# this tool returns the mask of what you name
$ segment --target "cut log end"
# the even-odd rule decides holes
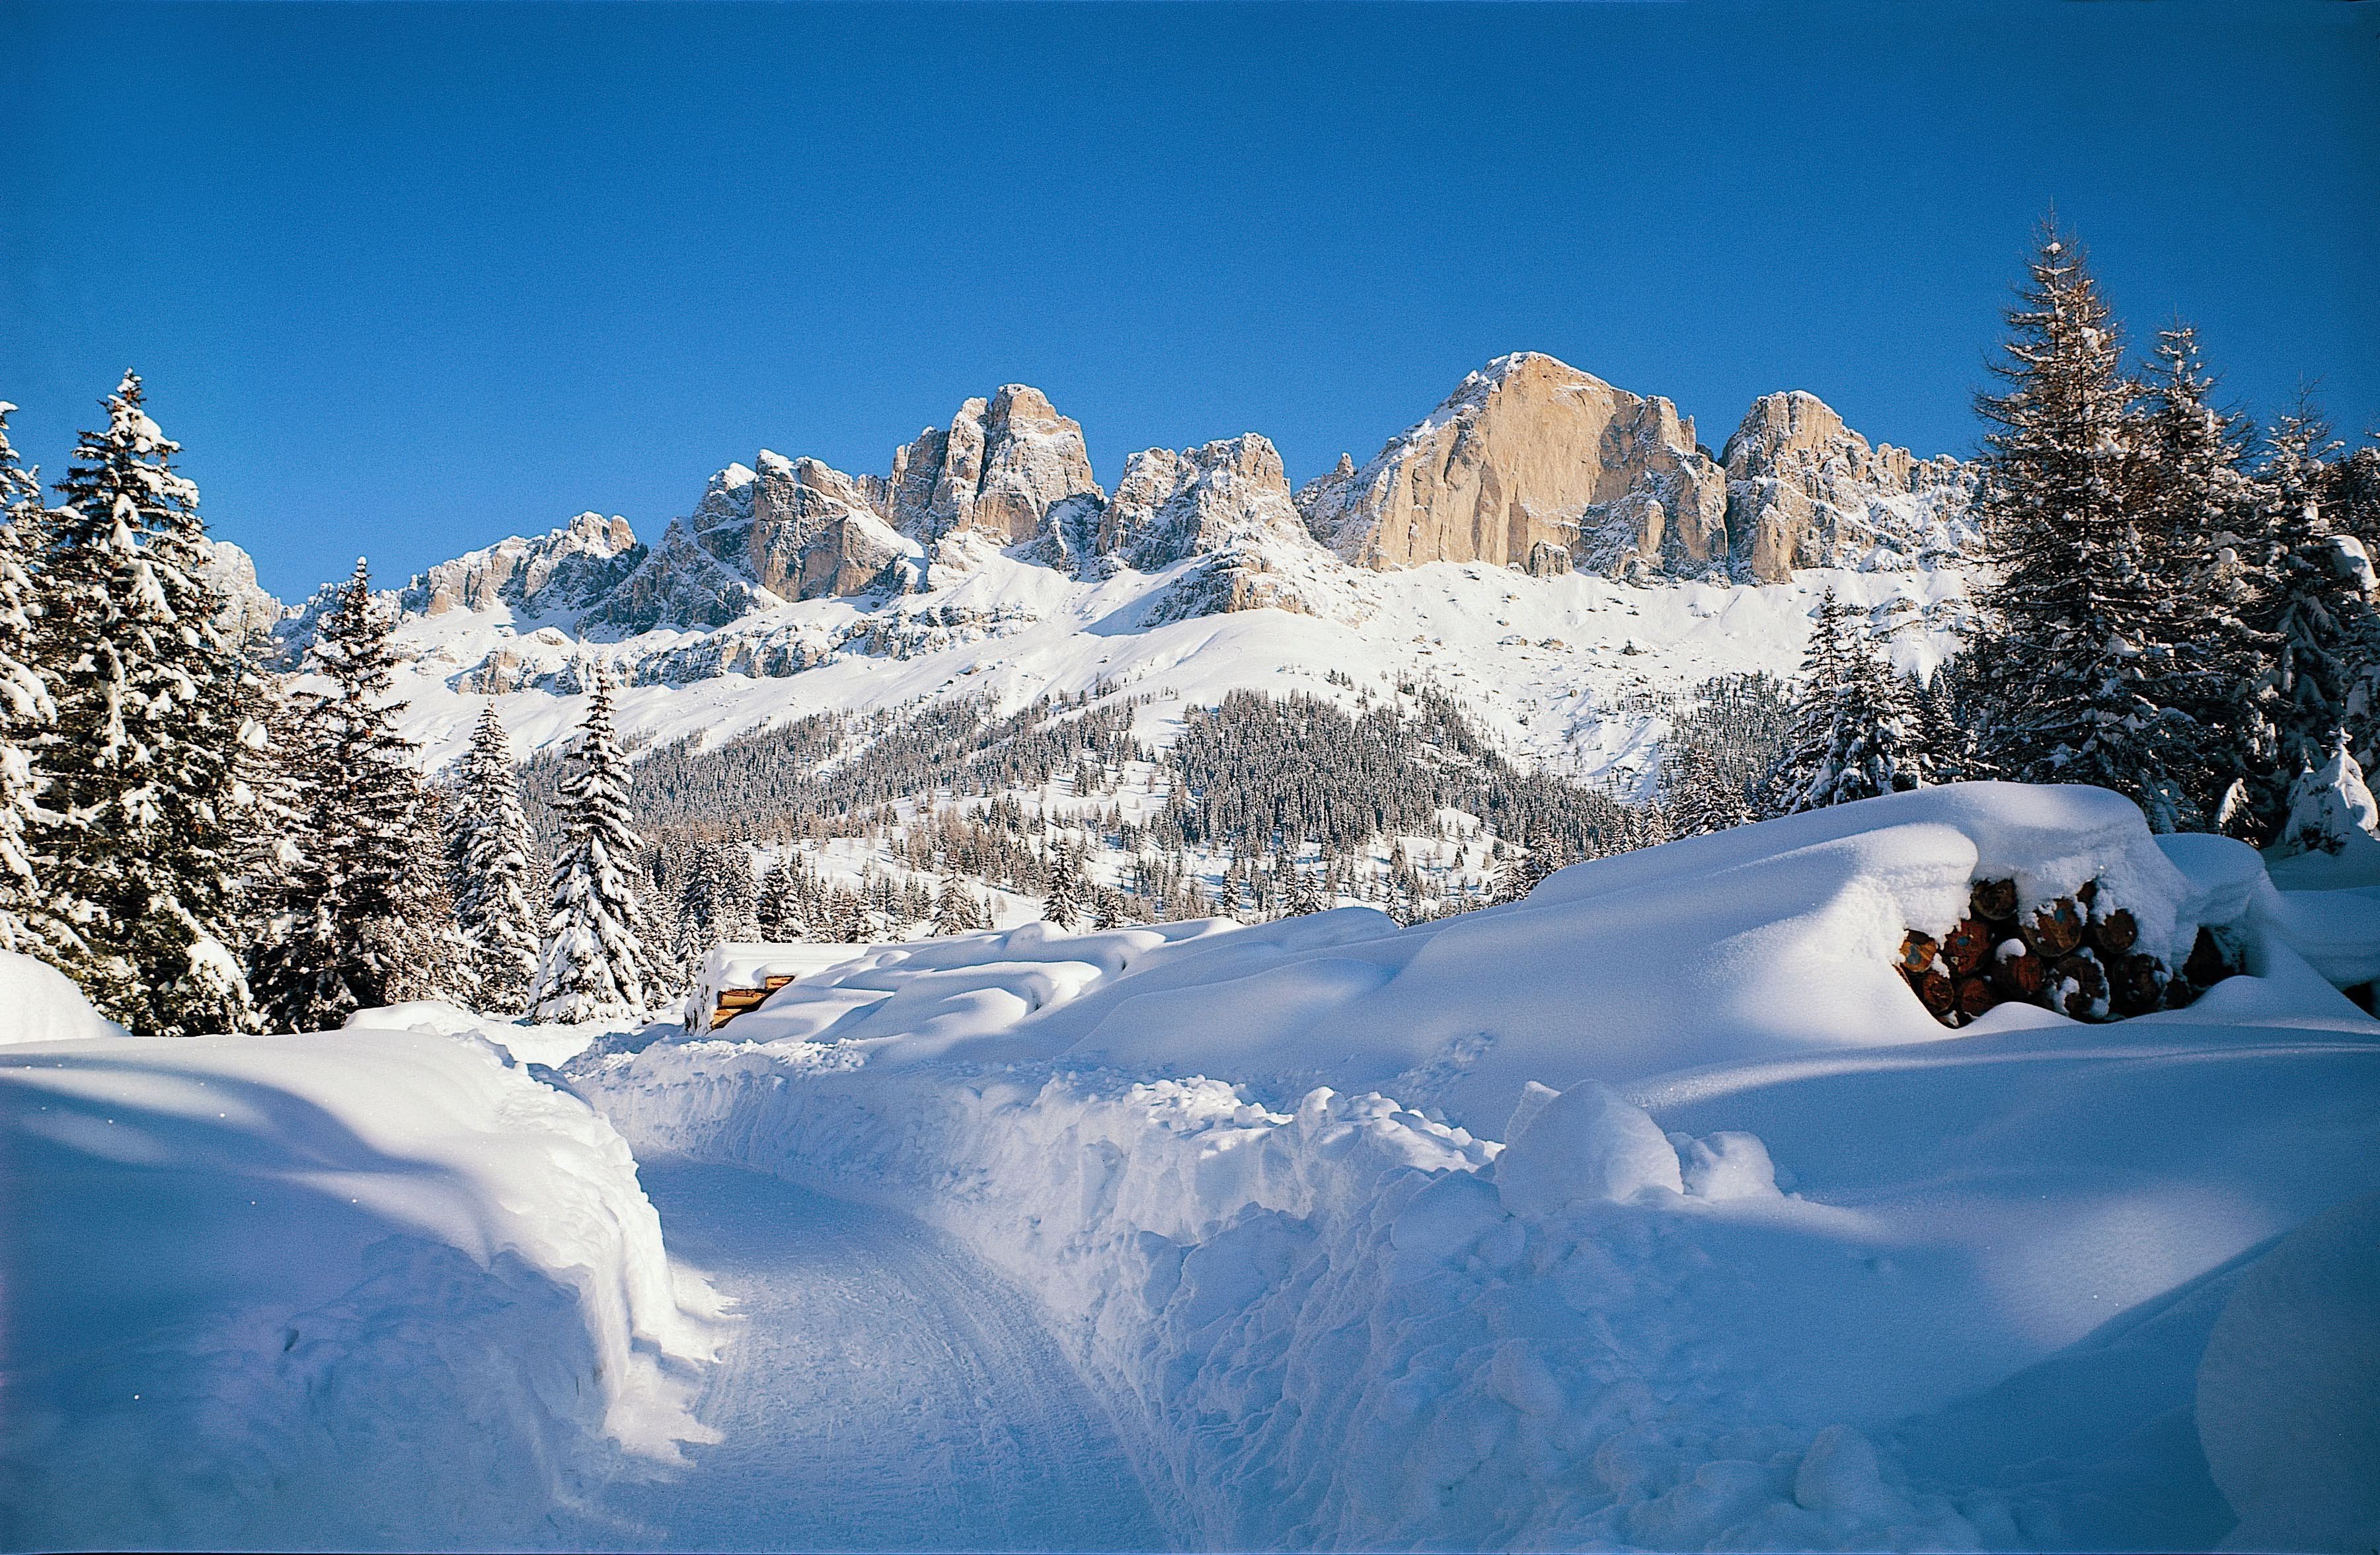
[[[2018,906],[2017,886],[2012,880],[1975,881],[1971,893],[1971,910],[1973,917],[1995,922],[2007,922],[2016,917]]]

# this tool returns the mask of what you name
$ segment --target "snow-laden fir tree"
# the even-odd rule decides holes
[[[1285,916],[1308,916],[1327,910],[1329,905],[1322,888],[1318,871],[1293,866],[1285,905]]]
[[[2358,831],[2369,837],[2380,832],[2380,810],[2349,747],[2344,730],[2335,734],[2330,757],[2320,769],[2305,765],[2290,787],[2289,814],[2280,837],[2280,846],[2291,853],[2319,851],[2338,855]]]
[[[755,913],[760,940],[770,942],[793,942],[805,937],[806,929],[795,900],[793,882],[783,862],[772,859],[759,879]]]
[[[540,957],[540,916],[533,904],[535,860],[509,738],[492,701],[476,725],[471,747],[459,763],[450,812],[450,862],[457,924],[466,947],[471,985],[480,1009],[509,1014],[524,1014]]]
[[[371,593],[367,565],[361,560],[318,622],[307,653],[287,758],[305,821],[294,843],[299,856],[279,871],[277,907],[250,959],[258,1001],[273,1030],[334,1029],[356,1010],[420,999],[468,997],[466,950],[455,922],[438,804],[416,762],[417,747],[395,728],[403,703],[394,696],[393,614]]]
[[[1062,929],[1072,929],[1085,913],[1089,888],[1081,871],[1079,862],[1071,845],[1061,843],[1051,861],[1041,919]]]
[[[196,488],[170,466],[179,449],[144,411],[141,381],[128,372],[106,405],[108,427],[80,434],[54,515],[54,541],[41,574],[40,656],[50,668],[56,715],[44,752],[46,820],[34,830],[34,860],[54,908],[84,943],[62,960],[103,1013],[142,1034],[167,1035],[239,1029],[249,1022],[249,992],[237,954],[235,886],[241,850],[242,656],[216,626],[225,601],[207,578],[208,553]]]
[[[2320,502],[2328,481],[2322,462],[2338,447],[2319,414],[2303,403],[2272,428],[2258,475],[2257,530],[2247,543],[2262,563],[2261,586],[2251,608],[2252,624],[2270,645],[2261,703],[2272,723],[2269,764],[2249,781],[2258,823],[2246,833],[2261,843],[2287,820],[2289,787],[2301,770],[2326,762],[2333,735],[2343,727],[2351,748],[2370,758],[2375,735],[2373,678],[2380,651],[2380,626],[2372,603],[2373,568],[2360,540],[2335,530]]]
[[[1773,816],[1795,813],[1921,786],[1927,780],[1917,735],[1918,716],[1914,688],[1883,657],[1829,588],[1816,606],[1803,663],[1802,694],[1778,764],[1767,779],[1767,809]]]
[[[2088,782],[2149,801],[2153,821],[2174,822],[2157,798],[2175,787],[2168,771],[2179,720],[2158,701],[2165,664],[2152,627],[2167,586],[2146,556],[2139,507],[2140,472],[2120,331],[2078,248],[2063,235],[2046,230],[2018,306],[2010,313],[2006,360],[1995,365],[2007,392],[1980,398],[1978,409],[1988,425],[1974,508],[1993,565],[1978,597],[1965,657],[1986,723],[1978,744],[1998,774],[2025,782]]]
[[[41,611],[33,580],[49,541],[49,522],[35,473],[22,468],[7,435],[6,418],[17,407],[0,401],[0,949],[55,958],[70,957],[79,947],[79,938],[55,914],[34,860],[34,829],[43,816],[34,762],[56,716],[46,676],[42,674],[35,631]]]
[[[969,932],[978,928],[977,905],[954,875],[942,880],[936,900],[933,921],[933,932],[938,935],[950,935]]]
[[[2170,787],[2143,793],[2143,807],[2159,831],[2198,829],[2214,821],[2227,790],[2246,771],[2270,764],[2271,730],[2260,683],[2270,659],[2270,644],[2249,621],[2253,577],[2240,556],[2240,530],[2252,528],[2255,493],[2245,466],[2248,440],[2245,422],[2211,403],[2215,381],[2204,365],[2194,329],[2179,324],[2161,333],[2147,369],[2135,436],[2141,465],[2140,518],[2149,570],[2160,586],[2154,610],[2141,632],[2150,699],[2168,713],[2171,738],[2159,758]]]
[[[567,1023],[643,1015],[657,982],[650,957],[640,907],[628,871],[643,845],[629,819],[627,768],[614,732],[610,685],[600,674],[574,752],[574,765],[559,789],[565,837],[554,864],[544,949],[532,995],[532,1013],[539,1021]]]
[[[1674,836],[1688,837],[1723,831],[1757,819],[1748,794],[1702,745],[1689,741],[1673,741],[1663,756],[1660,779],[1661,799]]]

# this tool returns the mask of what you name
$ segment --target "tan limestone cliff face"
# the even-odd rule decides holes
[[[1843,565],[1879,546],[1914,548],[1926,543],[1926,532],[1955,523],[1968,505],[1972,473],[1954,457],[1918,459],[1904,448],[1870,444],[1814,394],[1796,391],[1772,394],[1756,400],[1721,454],[1729,492],[1727,523],[1740,564],[1756,582],[1785,582],[1796,567]]]
[[[1023,384],[1002,385],[990,399],[968,398],[947,429],[928,429],[895,454],[892,470],[884,482],[883,516],[901,532],[928,544],[955,532],[971,531],[1002,547],[1033,538],[1052,504],[1081,492],[1098,492],[1079,423],[1059,414],[1040,391]]]
[[[813,458],[788,459],[765,451],[759,456],[751,521],[740,530],[740,555],[732,557],[708,536],[705,545],[723,560],[735,560],[754,581],[780,599],[795,600],[857,593],[870,586],[905,548],[873,513],[861,488],[848,477]],[[732,528],[717,535],[720,541],[735,541],[737,532]]]
[[[1700,566],[1722,564],[1726,558],[1724,480],[1711,461],[1696,451],[1693,423],[1665,399],[1634,395],[1545,355],[1524,353],[1500,358],[1468,379],[1429,419],[1393,440],[1362,469],[1342,467],[1297,494],[1313,536],[1348,561],[1380,568],[1442,561],[1528,564],[1543,546],[1560,550],[1588,565],[1641,559]]]

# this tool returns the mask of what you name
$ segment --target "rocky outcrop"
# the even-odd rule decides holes
[[[900,533],[929,546],[953,533],[975,533],[1002,547],[1034,538],[1052,504],[1080,493],[1099,494],[1079,424],[1059,414],[1040,391],[1019,383],[1002,386],[990,400],[968,398],[947,429],[929,428],[895,454],[892,471],[880,487],[881,513]]]
[[[1768,395],[1756,401],[1721,454],[1728,484],[1727,524],[1739,570],[1756,582],[1785,581],[1795,567],[1843,565],[1892,566],[1963,549],[1973,540],[1965,516],[1974,489],[1972,471],[1953,457],[1919,459],[1901,447],[1870,445],[1817,396],[1797,391]]]
[[[504,604],[528,615],[555,615],[581,610],[597,601],[631,572],[646,554],[625,518],[581,512],[563,527],[536,537],[514,537],[437,565],[411,579],[398,596],[406,611],[434,616],[451,610],[485,611]]]
[[[692,516],[674,521],[640,565],[582,617],[586,623],[633,633],[665,626],[713,626],[780,603],[831,595],[853,595],[900,584],[918,550],[871,512],[863,492],[850,479],[812,458],[792,459],[763,450],[755,469],[737,463],[715,474]]]
[[[1189,557],[1248,546],[1305,548],[1312,544],[1296,507],[1277,449],[1262,435],[1249,433],[1187,450],[1151,449],[1132,455],[1099,521],[1095,549],[1141,571],[1154,571]]]
[[[1545,355],[1523,353],[1499,358],[1472,375],[1427,419],[1394,439],[1360,469],[1343,457],[1340,468],[1297,492],[1296,502],[1314,538],[1349,562],[1381,569],[1442,560],[1552,569],[1548,553],[1560,550],[1580,565],[1629,574],[1653,568],[1692,574],[1727,566],[1725,477],[1695,443],[1694,426],[1666,398],[1635,396]]]
[[[206,540],[207,559],[200,570],[204,581],[214,589],[225,601],[214,621],[229,640],[241,642],[271,636],[286,613],[281,601],[260,586],[252,558],[243,549],[228,541]]]

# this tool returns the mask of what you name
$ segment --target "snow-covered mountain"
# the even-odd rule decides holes
[[[766,449],[713,475],[697,504],[646,544],[625,519],[587,513],[539,537],[515,537],[431,568],[395,592],[412,667],[413,731],[442,761],[487,696],[531,747],[564,735],[594,664],[627,686],[623,725],[634,736],[720,735],[817,711],[882,708],[958,695],[1012,707],[1046,693],[1138,685],[1169,715],[1241,686],[1332,695],[1357,681],[1427,682],[1458,694],[1512,753],[1606,776],[1641,767],[1650,730],[1645,710],[1717,673],[1793,670],[1810,600],[1827,585],[1912,628],[1896,647],[1911,662],[1930,658],[1961,610],[1972,473],[1956,460],[1870,444],[1813,395],[1764,396],[1715,457],[1669,400],[1628,393],[1545,355],[1500,357],[1372,456],[1292,491],[1274,444],[1253,431],[1187,449],[1134,453],[1111,492],[1095,479],[1080,427],[1032,387],[1007,384],[898,448],[885,475],[854,475]],[[309,632],[321,595],[283,627],[294,642]]]

